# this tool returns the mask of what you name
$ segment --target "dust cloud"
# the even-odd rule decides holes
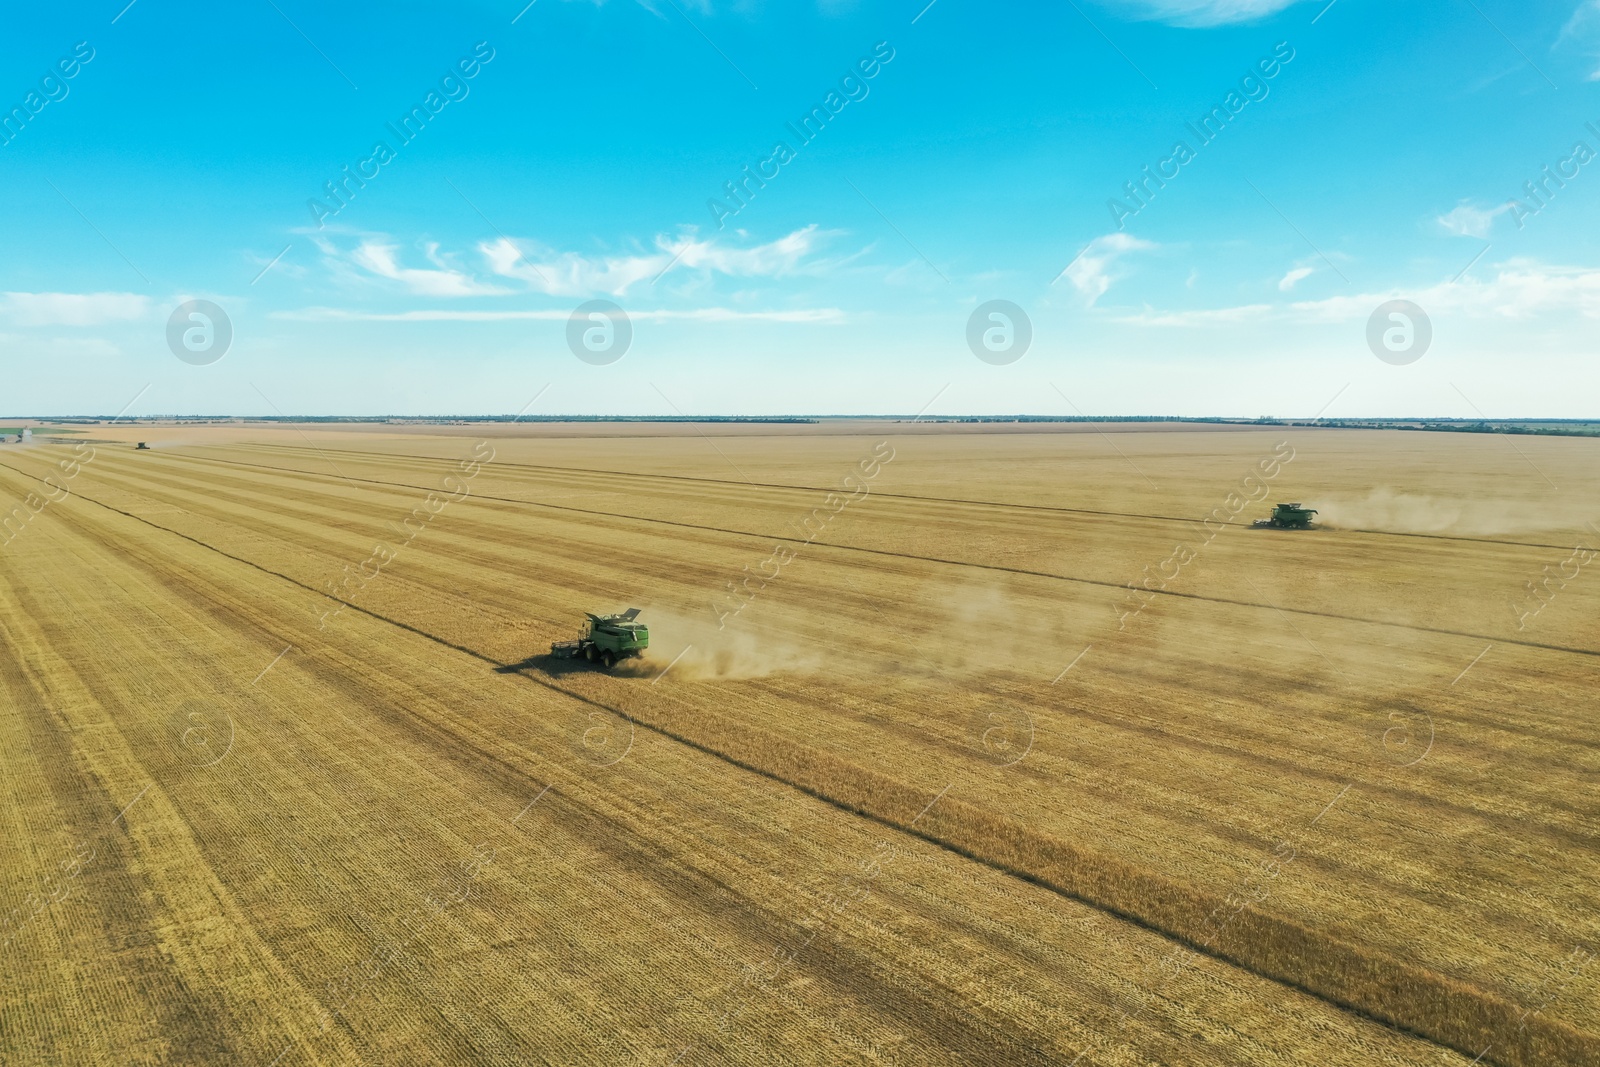
[[[808,643],[798,636],[757,629],[732,619],[721,630],[709,609],[701,616],[654,608],[647,613],[653,641],[659,635],[671,635],[670,643],[653,644],[639,665],[655,676],[672,664],[672,677],[683,680],[747,679],[764,677],[778,673],[817,673],[830,662],[825,649]]]
[[[1055,618],[1029,610],[1008,590],[1007,583],[978,573],[935,583],[921,597],[929,606],[921,620],[932,631],[923,638],[923,646],[936,657],[937,669],[944,676],[981,674],[999,667],[1017,668],[1033,658],[1031,653],[1018,653],[1019,646],[1048,647],[1059,642],[1059,634],[1035,635],[1019,642],[1019,631],[1029,627],[1048,626]]]
[[[1310,506],[1320,509],[1315,521],[1326,527],[1409,533],[1491,536],[1578,528],[1585,517],[1575,511],[1571,515],[1550,507],[1548,500],[1473,500],[1403,492],[1381,487],[1362,497],[1340,496],[1323,497]]]
[[[1062,600],[1058,591],[973,573],[920,581],[896,588],[877,587],[870,598],[852,585],[822,613],[816,601],[755,600],[748,612],[730,618],[720,630],[711,608],[651,606],[642,617],[651,627],[652,646],[630,671],[655,677],[682,653],[670,670],[672,680],[756,679],[781,674],[818,676],[862,672],[902,678],[985,678],[998,671],[1053,675],[1090,641],[1096,622],[1114,627],[1115,615],[1101,601]]]

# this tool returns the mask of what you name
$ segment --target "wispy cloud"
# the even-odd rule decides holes
[[[531,291],[559,297],[624,296],[637,287],[670,275],[697,274],[704,279],[715,274],[733,278],[776,278],[843,265],[848,259],[825,261],[816,257],[823,243],[835,234],[813,224],[769,242],[741,247],[719,238],[700,238],[690,231],[679,236],[657,235],[653,249],[617,255],[589,255],[549,250],[532,241],[504,236],[480,242],[470,253],[445,254],[436,242],[420,245],[428,266],[406,265],[399,245],[383,235],[364,235],[352,249],[324,233],[314,237],[335,272],[356,280],[393,282],[410,295],[451,298],[506,295]]]
[[[1509,211],[1512,205],[1508,202],[1492,207],[1485,207],[1463,199],[1453,210],[1436,217],[1436,221],[1441,228],[1451,233],[1483,239],[1487,238],[1497,217]]]
[[[553,254],[505,237],[478,245],[494,274],[519,280],[534,290],[557,296],[609,295],[619,297],[641,283],[652,281],[668,271],[697,271],[735,277],[780,277],[796,272],[830,234],[812,224],[771,242],[740,249],[710,238],[657,236],[654,251],[615,256],[586,256],[573,252]]]
[[[1132,9],[1142,17],[1185,27],[1208,27],[1246,22],[1266,17],[1295,4],[1301,0],[1118,0],[1113,6],[1122,9]]]
[[[441,257],[436,242],[424,246],[425,255],[433,265],[431,269],[401,267],[398,260],[398,246],[370,239],[363,241],[349,256],[354,264],[377,276],[399,282],[408,292],[424,296],[453,297],[506,294],[509,290],[477,281],[469,274],[452,266]]]
[[[1127,275],[1127,270],[1118,268],[1118,261],[1130,253],[1157,248],[1156,244],[1120,232],[1105,235],[1094,240],[1063,273],[1092,307],[1110,288],[1116,281]]]
[[[1230,326],[1245,322],[1265,320],[1271,318],[1282,310],[1272,305],[1256,304],[1214,309],[1203,309],[1161,312],[1148,308],[1138,313],[1117,315],[1114,321],[1128,324],[1164,327]]]
[[[1574,315],[1600,320],[1600,269],[1548,265],[1520,258],[1497,265],[1494,277],[1483,279],[1465,278],[1456,282],[1441,282],[1422,289],[1375,292],[1274,305],[1256,304],[1210,309],[1159,311],[1151,309],[1116,315],[1116,322],[1159,327],[1221,326],[1264,320],[1307,323],[1364,321],[1378,305],[1390,299],[1404,298],[1415,302],[1431,315],[1457,314],[1476,319],[1525,320],[1535,316]]]
[[[1588,81],[1600,81],[1600,0],[1582,0],[1563,27],[1558,38],[1558,44],[1578,49],[1586,52],[1592,69],[1587,76]]]
[[[297,310],[275,312],[271,317],[294,321],[437,322],[492,322],[538,320],[567,320],[572,313],[569,309],[504,310],[424,309],[387,313],[326,307],[313,307]],[[735,322],[751,321],[764,322],[828,324],[844,322],[847,318],[841,310],[832,308],[760,311],[738,310],[722,307],[709,307],[681,310],[657,309],[626,309],[630,319],[648,321]]]
[[[1298,282],[1310,276],[1315,272],[1315,268],[1308,266],[1298,266],[1288,271],[1278,283],[1279,292],[1290,292]]]
[[[122,292],[75,293],[51,292],[6,292],[0,295],[0,316],[18,326],[89,326],[112,322],[137,320],[149,311],[150,299],[144,295]]]
[[[103,338],[77,336],[75,337],[51,337],[44,343],[48,354],[56,358],[73,357],[87,357],[100,358],[119,357],[123,355],[123,349],[113,342]]]

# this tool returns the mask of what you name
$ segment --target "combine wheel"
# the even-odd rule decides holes
[[[591,663],[595,662],[597,658],[596,650],[593,645],[585,646],[584,653],[584,657]]]
[[[604,666],[608,671],[615,667],[616,657],[612,651],[608,650],[603,653],[602,660]]]

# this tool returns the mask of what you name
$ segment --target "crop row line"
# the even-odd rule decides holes
[[[1185,600],[1337,620],[1396,629],[1512,645],[1581,656],[1600,657],[1600,650],[1366,617],[1293,606],[1285,606],[1165,589],[1150,589],[1150,594]],[[982,563],[860,546],[816,542],[813,547],[1013,574],[1123,591],[1128,589],[1128,584],[990,563]],[[538,508],[796,544],[804,543],[796,538],[745,530],[483,494],[474,494],[474,500]],[[204,457],[195,457],[230,466],[267,470],[330,481],[333,477],[312,471]],[[380,479],[341,478],[389,488],[428,491],[426,487]]]
[[[926,812],[925,791],[831,755],[710,713],[682,714],[683,724],[674,730],[658,716],[642,717],[517,671],[524,681],[641,724],[653,732],[736,767],[787,785],[834,807],[918,837],[961,856],[1084,903],[1265,978],[1467,1054],[1516,1022],[1515,1038],[1499,1050],[1499,1061],[1511,1067],[1553,1062],[1600,1060],[1600,1038],[1553,1020],[1538,1018],[1529,1026],[1514,1004],[1482,989],[1311,929],[1286,917],[1259,910],[1239,914],[1234,935],[1221,945],[1199,936],[1217,903],[1214,896],[1119,860],[1030,829],[975,805],[949,799],[918,828]],[[328,599],[339,600],[300,581],[195,538],[79,493],[87,502],[172,535]],[[498,668],[507,666],[476,650],[404,622],[349,603],[357,612]]]

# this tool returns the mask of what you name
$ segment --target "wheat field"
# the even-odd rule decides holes
[[[1600,1062],[1596,870],[1600,597],[1596,445],[1583,439],[1270,427],[956,426],[847,421],[808,426],[557,424],[428,427],[94,426],[0,451],[0,850],[0,1063],[587,1064],[1575,1064]],[[591,612],[630,608],[651,626],[651,655],[609,673],[547,656]],[[1317,530],[1251,529],[1281,499],[1320,509]]]

